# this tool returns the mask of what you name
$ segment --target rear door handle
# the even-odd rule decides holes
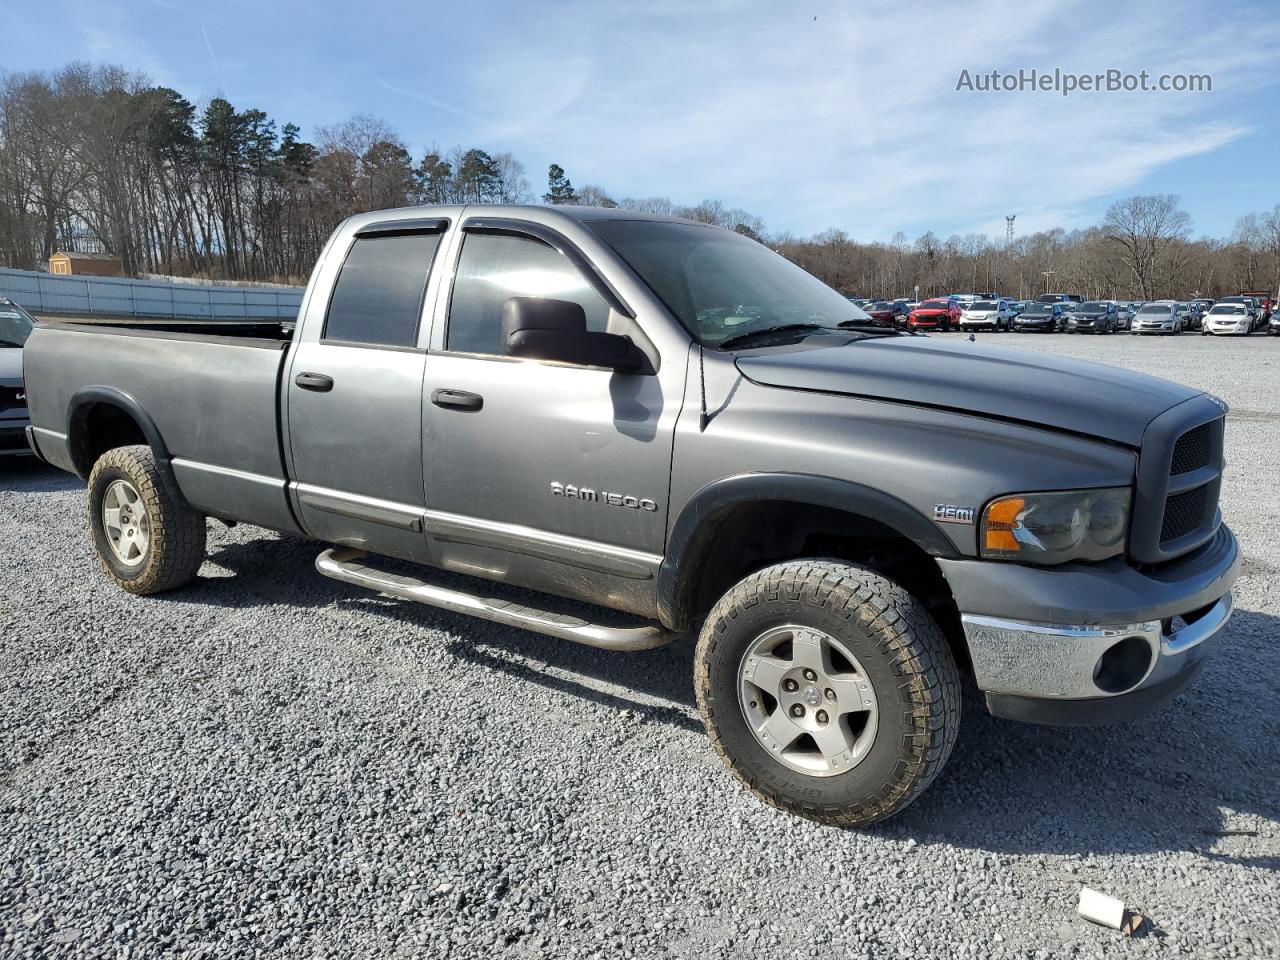
[[[441,407],[475,411],[481,409],[483,405],[483,399],[481,395],[465,391],[449,389],[435,389],[431,396],[431,400],[434,405]]]
[[[334,378],[322,374],[302,372],[295,379],[295,383],[301,388],[318,392],[328,392],[334,387]]]

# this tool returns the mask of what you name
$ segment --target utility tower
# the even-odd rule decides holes
[[[1014,237],[1014,223],[1016,219],[1016,215],[1009,215],[1005,217],[1006,221],[1006,231],[1005,244],[1007,249],[1012,244]]]

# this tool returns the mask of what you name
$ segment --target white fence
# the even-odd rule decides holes
[[[0,268],[0,293],[34,313],[107,314],[162,318],[245,319],[295,319],[301,303],[304,288],[202,286],[120,278],[51,275],[46,273]]]

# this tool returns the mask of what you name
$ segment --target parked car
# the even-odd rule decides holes
[[[912,329],[935,329],[947,331],[957,328],[961,314],[961,310],[958,304],[949,298],[937,298],[924,301],[909,314],[906,325]]]
[[[1031,353],[1015,362],[984,345],[913,337],[879,324],[799,268],[733,231],[630,211],[489,205],[411,208],[358,215],[343,221],[314,269],[292,337],[278,323],[41,323],[26,345],[32,444],[40,457],[87,480],[88,533],[104,574],[126,592],[149,595],[190,584],[206,556],[206,516],[247,523],[326,543],[315,564],[322,575],[375,592],[615,651],[649,649],[698,630],[691,680],[710,739],[742,782],[772,805],[841,826],[876,822],[903,808],[935,779],[958,737],[962,663],[993,714],[1041,722],[1114,722],[1154,708],[1192,682],[1230,613],[1241,553],[1218,508],[1225,412],[1222,402],[1194,389],[1102,365]],[[432,566],[610,608],[616,613],[557,612],[555,600],[512,602],[475,580],[432,582]],[[1169,489],[1199,497],[1194,512],[1164,506]]]
[[[891,302],[895,313],[895,317],[904,319],[916,305],[916,303],[906,298],[897,298]]]
[[[23,377],[23,349],[34,327],[35,319],[19,305],[6,298],[0,298],[0,459],[29,455],[31,451],[27,443],[26,428],[29,424]]]
[[[869,316],[875,319],[883,321],[887,323],[894,323],[898,317],[892,303],[885,301],[874,301],[862,306],[863,311]]]
[[[1139,309],[1132,326],[1132,332],[1139,335],[1152,333],[1170,335],[1180,334],[1187,327],[1189,310],[1186,304],[1170,300],[1148,302]]]
[[[1126,331],[1130,328],[1133,314],[1133,308],[1126,302],[1116,302],[1117,308],[1117,330]]]
[[[1242,291],[1242,295],[1251,297],[1255,300],[1259,314],[1259,326],[1268,321],[1275,308],[1272,298],[1272,291],[1247,291]]]
[[[1005,299],[977,300],[962,307],[959,322],[960,330],[977,329],[990,329],[998,331],[1009,331],[1015,314]]]
[[[1245,295],[1238,295],[1220,298],[1215,304],[1238,304],[1245,307],[1251,319],[1251,331],[1257,329],[1261,322],[1261,316],[1258,303],[1254,297]]]
[[[1108,334],[1119,328],[1118,305],[1113,301],[1087,301],[1068,313],[1066,328],[1068,333],[1083,333]]]
[[[1083,297],[1079,295],[1059,293],[1047,293],[1037,297],[1035,302],[1042,303],[1054,303],[1073,302],[1078,303],[1083,302]]]
[[[1031,332],[1054,333],[1062,329],[1066,316],[1062,303],[1034,302],[1015,317],[1013,324],[1014,332]]]
[[[1267,334],[1271,336],[1280,336],[1280,310],[1273,310],[1268,323]]]
[[[1254,331],[1253,321],[1245,304],[1234,303],[1218,303],[1212,306],[1204,317],[1201,328],[1201,335],[1248,335]]]
[[[1210,310],[1214,303],[1213,299],[1207,298],[1195,298],[1188,302],[1193,318],[1198,317],[1203,317]],[[1197,321],[1196,325],[1198,328],[1199,324]]]

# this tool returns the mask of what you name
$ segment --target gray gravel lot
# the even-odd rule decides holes
[[[130,598],[99,573],[84,528],[81,484],[34,463],[0,469],[0,956],[385,957],[837,957],[1280,956],[1280,339],[998,336],[1006,344],[1103,360],[1211,390],[1231,403],[1224,509],[1247,554],[1236,615],[1197,686],[1155,716],[1114,729],[1040,729],[987,718],[971,696],[959,745],[940,781],[899,818],[863,832],[824,828],[763,807],[735,784],[707,745],[693,706],[690,644],[642,654],[608,654],[350,590],[313,572],[314,547],[250,528],[210,527],[210,555],[197,585],[160,598]],[[1131,940],[1075,917],[1082,882],[1121,897],[1152,919],[1148,935]],[[1224,829],[1257,831],[1257,836],[1213,836]]]

